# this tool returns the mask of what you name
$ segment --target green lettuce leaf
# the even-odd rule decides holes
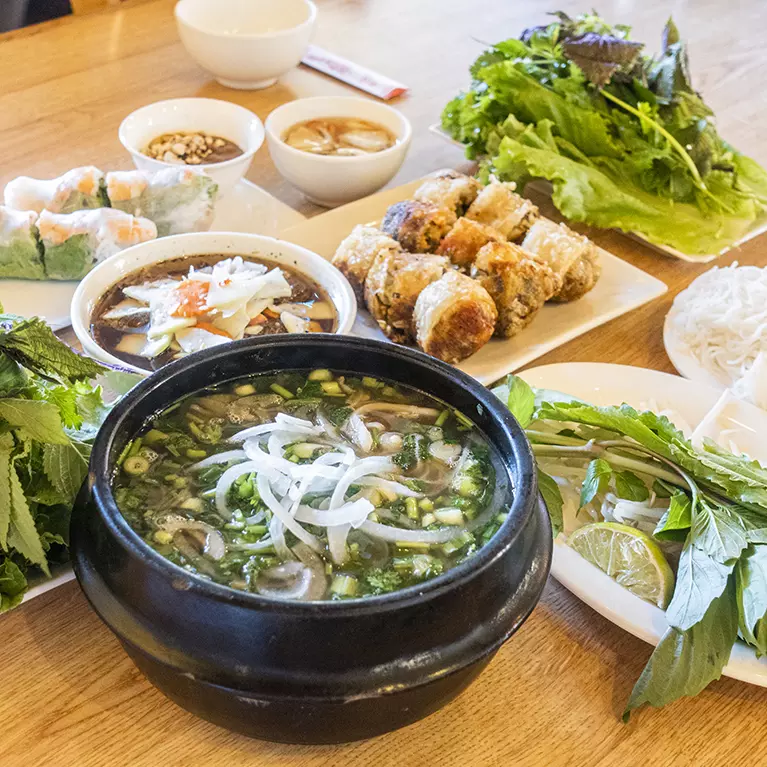
[[[767,655],[767,625],[764,620],[767,615],[767,545],[751,546],[743,557],[738,562],[735,570],[737,598],[739,617],[739,630],[745,641],[756,649],[758,655]]]
[[[27,581],[25,576],[21,569],[9,557],[5,557],[0,560],[0,613],[5,612],[20,604],[27,589]]]

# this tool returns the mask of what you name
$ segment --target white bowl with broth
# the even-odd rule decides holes
[[[261,89],[274,84],[278,78],[298,65],[310,42],[316,21],[317,9],[312,0],[179,0],[175,7],[177,26],[182,43],[192,58],[225,86],[238,89]]]
[[[154,281],[161,275],[163,264],[176,276],[190,264],[211,263],[240,255],[243,259],[264,263],[270,268],[277,267],[316,287],[320,299],[330,302],[335,319],[331,332],[338,334],[349,334],[356,316],[356,301],[351,287],[343,275],[334,266],[317,254],[289,242],[261,235],[223,232],[208,232],[177,235],[150,241],[127,249],[98,265],[79,283],[71,304],[72,327],[85,352],[98,360],[146,375],[151,372],[151,364],[143,366],[122,356],[110,345],[98,339],[94,329],[94,323],[106,297],[119,285],[141,272],[149,273]]]
[[[402,165],[411,141],[412,129],[408,120],[398,111],[389,106],[366,98],[352,97],[313,97],[289,102],[271,112],[264,124],[271,157],[280,173],[314,202],[325,207],[333,207],[347,203],[375,192],[391,180]],[[392,134],[395,140],[393,145],[383,150],[350,156],[317,154],[290,146],[285,140],[288,133],[299,124],[312,120],[333,120],[338,118],[347,118],[364,121],[380,127]]]

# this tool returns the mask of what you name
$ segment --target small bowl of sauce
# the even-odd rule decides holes
[[[335,207],[371,194],[389,182],[399,169],[409,148],[412,131],[410,124],[400,112],[385,104],[360,97],[316,97],[291,101],[274,110],[266,119],[265,128],[271,156],[279,172],[314,202],[325,207]]]
[[[165,167],[182,164],[197,167],[218,182],[220,195],[230,191],[245,175],[264,139],[264,127],[257,116],[243,107],[229,102],[203,98],[181,98],[153,103],[131,113],[122,123],[119,130],[120,141],[131,155],[137,168],[154,172]]]

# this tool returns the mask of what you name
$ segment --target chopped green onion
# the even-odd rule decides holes
[[[125,459],[122,468],[125,473],[132,476],[138,476],[147,472],[150,467],[149,461],[140,456],[130,456]]]
[[[418,507],[425,512],[431,512],[434,508],[434,503],[428,498],[422,498],[418,503]]]
[[[453,410],[453,414],[458,422],[464,426],[468,428],[473,428],[474,424],[471,420],[458,410]]]
[[[398,396],[398,391],[394,387],[390,386],[385,386],[382,390],[382,395],[389,397],[393,397]]]
[[[191,459],[202,459],[207,457],[207,451],[200,449],[195,449],[191,448],[186,450],[186,456]]]
[[[137,437],[130,446],[129,453],[128,451],[128,456],[133,456],[137,455],[141,447],[142,443],[142,437]]]
[[[423,528],[427,527],[436,522],[436,518],[435,514],[431,513],[427,513],[422,516],[421,522]]]
[[[416,549],[427,550],[431,547],[429,543],[414,541],[396,541],[395,544],[398,548],[409,549]]]
[[[263,536],[266,532],[268,528],[264,525],[254,525],[256,524],[246,526],[245,531],[248,534],[254,536]]]
[[[437,520],[443,524],[452,525],[464,525],[464,517],[460,509],[456,508],[443,508],[435,511],[434,514]]]
[[[162,545],[167,545],[171,543],[173,538],[172,534],[164,530],[159,530],[154,532],[153,537],[156,542]]]
[[[245,384],[234,387],[234,392],[236,395],[241,397],[248,396],[255,394],[257,390],[252,384]]]
[[[418,519],[419,516],[417,503],[415,497],[407,497],[405,500],[405,504],[407,516],[412,519]]]
[[[181,504],[180,508],[194,512],[199,513],[203,511],[204,507],[204,503],[202,499],[194,497],[186,500]]]
[[[156,429],[150,429],[143,437],[144,442],[148,445],[152,445],[157,443],[162,442],[168,439],[168,434]]]
[[[344,393],[341,388],[337,381],[321,381],[321,387],[326,395],[333,396],[344,396]]]
[[[331,593],[341,596],[350,597],[354,596],[357,592],[358,582],[356,578],[350,575],[343,574],[339,574],[334,577],[330,587]]]
[[[325,382],[333,380],[333,375],[330,370],[326,369],[317,369],[310,372],[308,376],[308,381],[316,381]]]
[[[466,530],[457,537],[450,540],[441,546],[441,548],[444,554],[449,555],[463,548],[474,541],[473,535]]]
[[[362,378],[362,385],[367,388],[379,388],[379,381],[375,378],[366,376]]]
[[[448,418],[450,413],[449,409],[443,409],[440,413],[435,421],[434,426],[440,427],[444,425]]]
[[[292,453],[300,459],[308,459],[312,457],[315,452],[320,446],[316,444],[308,443],[299,443],[292,446]]]
[[[281,396],[286,399],[293,399],[295,395],[287,389],[279,384],[275,383],[270,385],[270,389],[275,393]]]

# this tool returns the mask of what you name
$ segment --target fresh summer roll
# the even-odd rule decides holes
[[[541,262],[547,264],[563,283],[551,300],[558,302],[567,302],[579,299],[592,289],[601,275],[601,267],[596,246],[585,237],[571,230],[563,224],[558,224],[545,219],[539,219],[533,224],[521,245],[523,249],[532,254]]]
[[[480,250],[472,267],[471,276],[486,289],[494,301],[498,314],[494,335],[507,338],[513,337],[533,320],[538,312],[560,287],[561,283],[549,267],[533,259],[530,255],[514,244],[493,242],[486,245]]]
[[[405,251],[415,253],[434,253],[440,242],[456,221],[456,216],[451,210],[429,203],[410,200],[394,203],[389,207],[384,217],[381,228],[387,234],[399,242]]]
[[[445,257],[390,251],[378,254],[368,274],[365,284],[365,298],[368,309],[383,331],[393,342],[406,343],[413,340],[413,313],[417,298],[425,287],[441,277],[450,266],[449,260]]]
[[[96,264],[130,246],[156,238],[157,230],[153,222],[144,218],[136,218],[124,212],[108,208],[80,211],[70,214],[55,214],[44,210],[37,223],[42,244],[46,276],[50,279],[69,280],[81,279]]]
[[[480,182],[470,176],[451,170],[441,171],[426,179],[413,196],[415,200],[431,203],[440,207],[448,208],[458,216],[463,216],[482,188]]]
[[[104,184],[104,173],[91,165],[71,170],[59,177],[48,180],[40,180],[27,177],[20,177],[13,180],[5,187],[4,195],[5,205],[16,210],[41,212],[45,209],[55,213],[70,213],[78,210],[100,208],[108,204]]]
[[[365,283],[368,273],[378,254],[394,254],[402,252],[401,246],[394,240],[379,229],[371,225],[356,225],[352,231],[339,245],[332,259],[332,263],[342,272],[352,286],[358,301],[362,303],[364,299]]]
[[[486,224],[496,229],[508,240],[514,240],[522,237],[538,216],[538,209],[532,202],[515,193],[515,183],[490,182],[479,194],[466,212],[467,218]]]
[[[461,216],[442,240],[436,251],[437,255],[444,255],[450,258],[451,262],[460,268],[468,270],[474,261],[480,249],[490,242],[505,242],[505,238],[496,230],[489,226]]]
[[[32,211],[18,211],[0,205],[0,278],[45,279],[45,276],[36,226],[37,214]]]
[[[441,278],[424,288],[415,303],[414,320],[417,344],[427,353],[447,362],[456,363],[476,353],[493,335],[497,314],[495,304],[485,288],[476,281],[458,271],[447,271]]]
[[[218,189],[218,185],[208,176],[200,171],[185,167],[164,169],[153,174],[140,171],[129,171],[111,172],[106,175],[106,189],[111,206],[132,215],[148,218],[156,224],[158,236],[205,231],[211,226]]]

